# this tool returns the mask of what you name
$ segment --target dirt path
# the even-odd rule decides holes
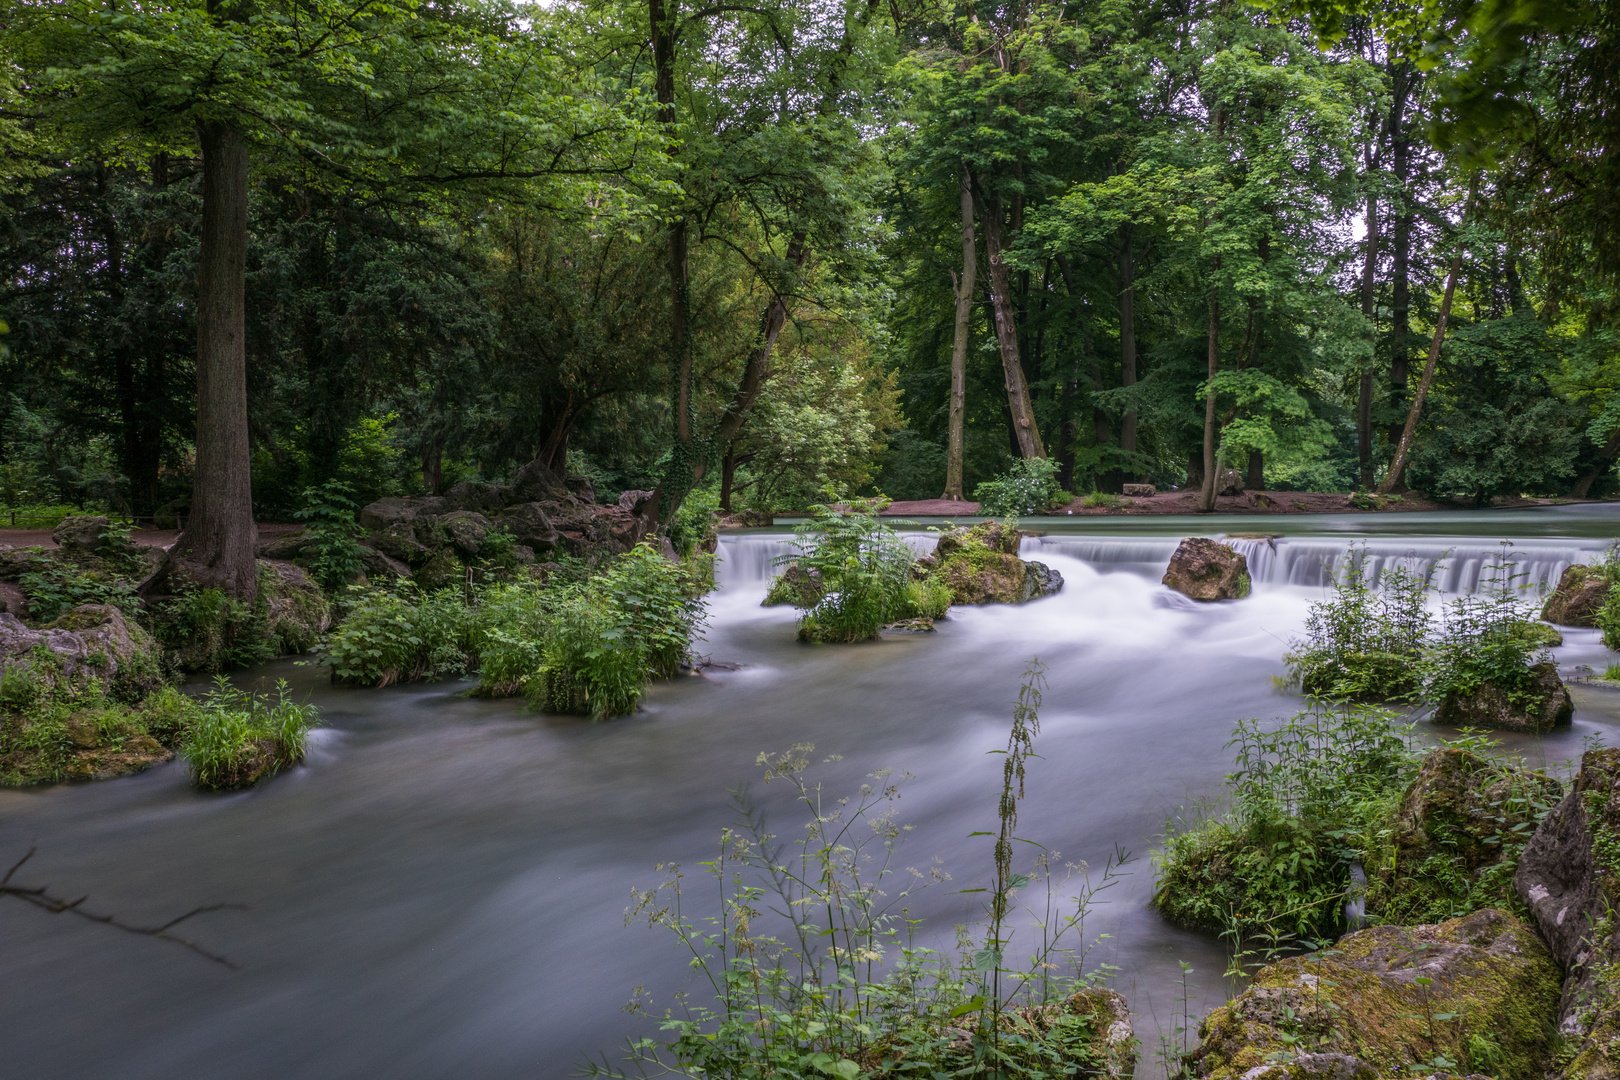
[[[53,548],[59,546],[51,539],[52,529],[0,529],[0,544],[17,547],[34,546]],[[168,547],[179,537],[179,530],[136,529],[130,533],[130,539],[141,546]],[[261,542],[303,527],[295,524],[260,523],[258,527],[258,537]]]

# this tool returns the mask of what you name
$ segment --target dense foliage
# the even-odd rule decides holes
[[[290,701],[285,680],[278,681],[274,698],[256,694],[231,685],[222,675],[197,705],[197,715],[183,749],[197,786],[221,790],[241,787],[303,761],[309,730],[319,722],[316,706]]]
[[[913,553],[905,541],[877,516],[877,504],[866,503],[848,507],[814,506],[807,521],[796,527],[791,545],[796,552],[778,557],[778,564],[790,564],[814,581],[814,588],[787,593],[786,598],[800,608],[799,638],[811,642],[855,642],[873,639],[886,624],[921,613],[937,618],[949,604],[948,596],[942,606],[934,591],[912,580]],[[917,601],[930,610],[916,611]]]

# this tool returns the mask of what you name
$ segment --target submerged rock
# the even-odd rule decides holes
[[[1569,725],[1573,714],[1573,700],[1557,673],[1556,664],[1544,662],[1532,666],[1530,684],[1524,696],[1517,699],[1492,682],[1483,683],[1471,694],[1449,693],[1434,711],[1433,721],[1440,724],[1543,734],[1557,727]]]
[[[1226,544],[1202,537],[1191,537],[1182,540],[1172,557],[1161,582],[1194,600],[1207,602],[1243,598],[1249,596],[1251,585],[1245,556]]]
[[[1367,1080],[1449,1073],[1488,1073],[1499,1080],[1540,1078],[1553,1050],[1550,1019],[1558,1005],[1560,973],[1551,955],[1531,929],[1504,910],[1487,909],[1456,920],[1412,927],[1380,926],[1344,936],[1331,950],[1286,959],[1261,969],[1244,995],[1211,1012],[1200,1028],[1200,1044],[1185,1060],[1194,1075],[1219,1080]]]
[[[1606,601],[1609,591],[1609,582],[1601,567],[1573,565],[1565,569],[1554,592],[1547,600],[1541,614],[1541,620],[1558,625],[1585,628],[1594,628],[1597,613]]]
[[[1529,909],[1552,954],[1566,969],[1558,1015],[1558,1030],[1573,1055],[1561,1075],[1601,1080],[1620,1076],[1620,970],[1620,939],[1615,912],[1620,909],[1620,749],[1599,749],[1584,753],[1579,773],[1562,801],[1542,820],[1519,859],[1513,885],[1518,896]]]
[[[1024,533],[996,520],[965,528],[954,529],[941,536],[929,558],[933,565],[929,575],[950,588],[953,604],[1022,603],[1055,593],[1063,587],[1063,577],[1042,563],[1022,560],[1018,556]]]
[[[1386,840],[1367,860],[1375,868],[1367,896],[1368,907],[1380,920],[1391,923],[1430,922],[1473,908],[1511,904],[1514,867],[1526,833],[1563,795],[1562,785],[1553,778],[1488,759],[1460,748],[1439,748],[1429,752],[1401,801]]]

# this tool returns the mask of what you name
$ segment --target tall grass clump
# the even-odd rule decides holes
[[[1421,662],[1432,620],[1426,605],[1430,583],[1407,566],[1396,564],[1383,571],[1376,590],[1368,577],[1366,544],[1352,545],[1335,579],[1333,598],[1311,605],[1303,638],[1294,640],[1285,658],[1292,678],[1308,694],[1337,700],[1376,701],[1407,699],[1417,694],[1422,685]]]
[[[745,791],[735,792],[740,822],[722,832],[716,858],[704,863],[701,887],[694,889],[679,866],[662,866],[664,883],[638,895],[626,921],[643,920],[676,936],[713,999],[707,1002],[684,998],[662,1017],[663,1036],[632,1041],[624,1070],[603,1059],[588,1071],[598,1076],[659,1075],[750,1077],[972,1077],[1041,1080],[1128,1072],[1136,1047],[1108,1041],[1115,997],[1100,987],[1109,969],[1087,968],[1084,918],[1116,873],[1112,859],[1095,885],[1083,873],[1068,901],[1055,899],[1062,884],[1049,872],[1058,855],[1042,848],[1027,872],[1015,871],[1017,810],[1038,725],[1040,668],[1034,664],[1020,693],[1006,757],[997,831],[991,876],[987,887],[962,891],[986,895],[986,924],[976,931],[959,927],[957,948],[945,953],[916,944],[917,921],[906,910],[919,891],[947,881],[943,872],[908,869],[898,853],[905,830],[895,818],[902,777],[881,770],[848,797],[832,796],[810,777],[810,744],[760,758],[767,784],[786,783],[805,826],[799,836],[778,837]],[[1026,922],[1009,918],[1027,890],[1036,892]],[[1011,960],[1014,938],[1030,933],[1025,964]],[[693,901],[718,896],[717,908],[691,911]]]
[[[254,694],[231,685],[222,675],[200,703],[200,714],[183,749],[197,787],[220,790],[245,787],[303,760],[309,730],[318,723],[318,708],[289,700],[286,680],[278,681],[274,697]]]
[[[1377,834],[1418,767],[1409,724],[1400,723],[1392,711],[1372,706],[1318,702],[1269,731],[1257,719],[1240,722],[1228,747],[1236,747],[1235,770],[1225,779],[1231,807],[1224,813],[1167,825],[1154,903],[1174,923],[1222,932],[1239,956],[1257,941],[1269,952],[1302,947],[1320,947],[1344,931],[1343,900],[1351,884],[1350,863],[1376,844]]]
[[[794,592],[789,598],[801,609],[798,633],[800,640],[816,642],[855,642],[874,639],[885,624],[910,616],[913,552],[878,516],[876,505],[859,501],[846,509],[823,506],[812,507],[809,519],[796,528],[791,544],[796,553],[778,557],[777,565],[792,563],[819,583],[820,591]]]

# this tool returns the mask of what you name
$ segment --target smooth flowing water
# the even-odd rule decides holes
[[[39,848],[19,877],[133,922],[158,922],[200,904],[232,900],[248,907],[197,919],[193,936],[241,965],[233,972],[177,947],[0,899],[0,1077],[279,1077],[561,1077],[652,1025],[618,1010],[638,985],[663,1009],[677,989],[700,990],[673,940],[622,921],[632,888],[658,882],[654,864],[675,860],[695,871],[733,816],[727,790],[758,778],[757,754],[805,741],[840,759],[820,771],[831,791],[850,791],[872,770],[891,766],[914,774],[900,801],[900,820],[914,824],[901,861],[921,868],[937,857],[954,878],[912,904],[936,944],[977,915],[977,899],[954,891],[984,883],[990,843],[967,834],[992,827],[1008,716],[1027,659],[1039,655],[1050,679],[1020,833],[1099,868],[1117,844],[1136,856],[1087,927],[1108,934],[1091,959],[1113,965],[1136,1014],[1149,1076],[1156,1031],[1180,1022],[1182,962],[1191,964],[1193,1015],[1226,997],[1219,943],[1166,925],[1151,911],[1151,851],[1168,815],[1219,795],[1235,721],[1292,714],[1299,703],[1272,688],[1283,651],[1351,539],[1366,537],[1373,560],[1441,561],[1435,579],[1448,590],[1470,589],[1502,537],[1535,581],[1552,582],[1570,561],[1589,561],[1615,535],[1620,508],[1319,518],[1087,519],[1026,540],[1025,557],[1045,560],[1067,579],[1061,594],[1026,606],[955,610],[936,632],[841,648],[796,645],[792,609],[758,607],[783,531],[725,536],[704,654],[735,669],[656,685],[637,716],[596,726],[460,696],[464,682],[365,691],[329,686],[321,669],[281,661],[246,680],[285,677],[325,712],[307,764],[251,792],[224,796],[196,794],[176,762],[125,780],[0,793],[0,864]],[[1267,529],[1288,535],[1245,542],[1257,587],[1243,603],[1195,606],[1157,583],[1178,536]],[[1534,762],[1561,763],[1620,721],[1620,694],[1579,687],[1572,730],[1512,743]],[[1605,666],[1608,656],[1592,631],[1567,631],[1559,663]],[[781,834],[803,824],[779,783],[752,792]]]

